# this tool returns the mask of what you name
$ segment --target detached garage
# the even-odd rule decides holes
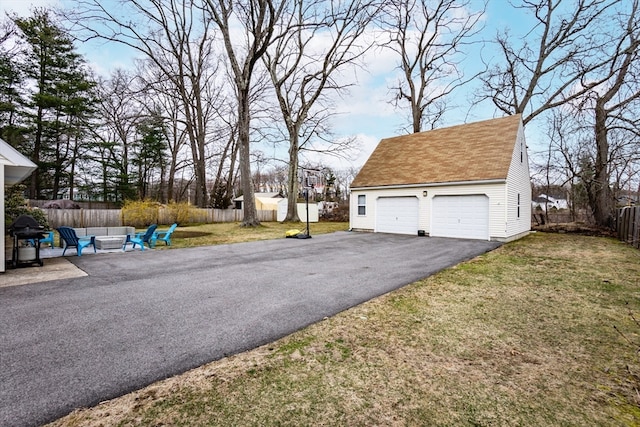
[[[350,225],[352,230],[402,234],[503,241],[510,241],[526,235],[530,230],[530,212],[531,186],[524,134],[520,114],[507,117],[385,139],[380,142],[351,185]]]

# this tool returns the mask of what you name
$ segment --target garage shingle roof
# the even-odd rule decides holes
[[[351,184],[351,188],[474,181],[506,179],[511,161],[521,119],[520,114],[507,117],[460,125],[385,139],[381,140],[376,148]]]

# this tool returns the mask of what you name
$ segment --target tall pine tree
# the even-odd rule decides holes
[[[30,158],[39,167],[32,176],[29,191],[30,198],[57,198],[63,188],[72,188],[72,171],[81,145],[82,127],[86,127],[95,101],[91,93],[94,85],[85,69],[84,62],[80,55],[76,53],[71,39],[67,33],[53,21],[50,11],[46,9],[36,9],[31,17],[14,19],[28,48],[23,65],[25,76],[34,82],[34,90],[29,99],[29,110],[27,114],[30,125]]]
[[[134,146],[137,151],[133,159],[133,164],[138,167],[138,197],[143,200],[149,197],[149,185],[152,179],[154,172],[159,169],[162,175],[164,168],[164,153],[167,147],[165,132],[163,128],[162,118],[158,115],[154,115],[143,121],[138,127],[138,131],[140,138]]]
[[[0,23],[0,137],[15,147],[19,149],[22,141],[21,135],[23,131],[21,125],[19,112],[24,106],[23,90],[24,84],[24,76],[16,58],[18,49],[13,42],[16,28],[13,22],[8,18]]]

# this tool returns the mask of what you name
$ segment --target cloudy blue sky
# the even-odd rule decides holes
[[[389,89],[397,74],[395,58],[387,52],[378,51],[371,51],[366,59],[367,67],[357,72],[357,84],[352,87],[350,92],[336,101],[336,108],[341,114],[334,119],[333,130],[337,137],[357,136],[361,148],[348,160],[325,159],[335,167],[362,166],[380,139],[404,133],[402,129],[407,123],[404,113],[395,109],[388,102],[391,96]],[[106,75],[115,68],[127,68],[132,66],[135,53],[127,50],[118,45],[94,42],[90,44],[78,45],[78,49],[92,65],[97,72]],[[492,38],[498,29],[510,28],[515,36],[519,36],[518,31],[528,27],[529,17],[511,8],[506,0],[491,0],[485,15],[483,38],[488,39]],[[455,93],[454,104],[459,106],[446,115],[441,125],[446,126],[467,122],[488,119],[502,115],[489,103],[470,109],[470,98],[478,88],[478,82],[473,82]],[[56,7],[73,5],[73,0],[0,0],[0,13],[8,12],[27,17],[33,7]],[[481,67],[480,53],[485,60],[490,60],[495,53],[489,44],[482,48],[478,45],[468,53],[466,67]],[[541,145],[537,143],[537,135],[527,129],[528,144],[533,151],[541,149]],[[275,153],[276,149],[265,147],[264,151],[268,157]]]

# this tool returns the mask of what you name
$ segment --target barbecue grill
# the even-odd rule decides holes
[[[40,239],[46,238],[46,233],[44,233],[44,227],[39,224],[32,216],[24,214],[18,217],[9,227],[9,234],[13,237],[12,264],[13,268],[23,265],[32,265],[36,263],[43,267],[43,262],[40,257]]]

